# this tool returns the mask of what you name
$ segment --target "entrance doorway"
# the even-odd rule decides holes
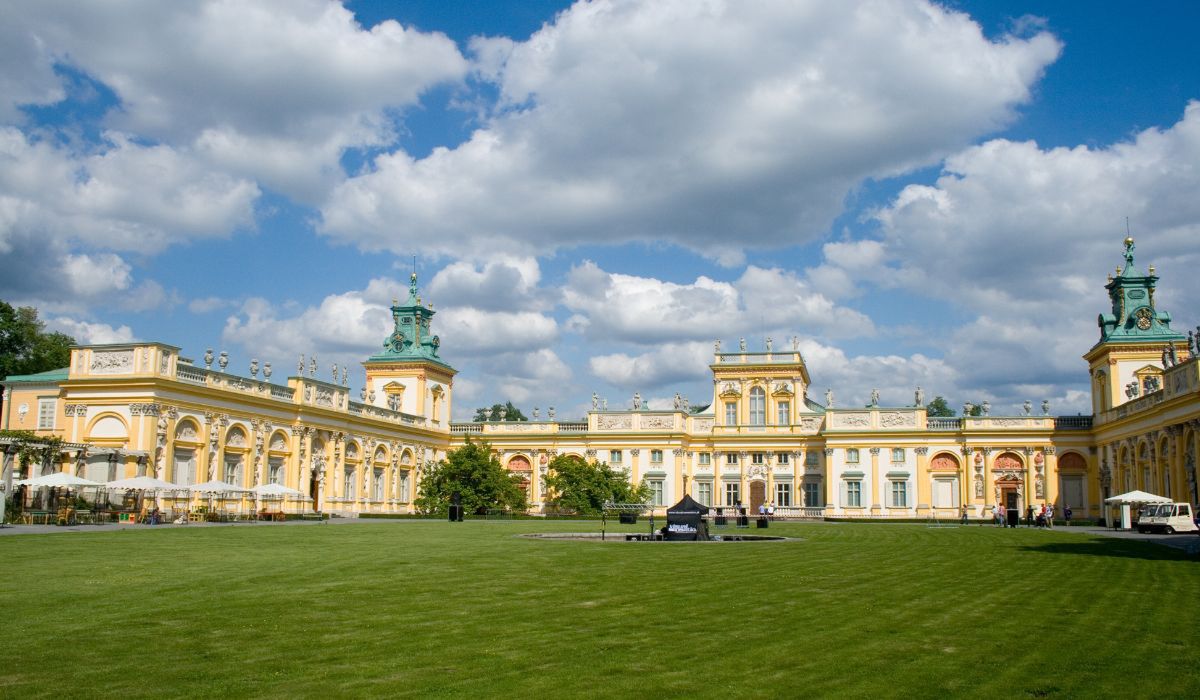
[[[314,512],[319,512],[319,491],[320,481],[314,477],[310,479],[310,491],[312,502],[312,508]]]
[[[764,481],[754,481],[750,483],[750,514],[757,514],[759,511],[759,507],[765,503],[766,486]]]
[[[1004,492],[1005,498],[1005,506],[1006,510],[1011,510],[1019,508],[1019,493],[1014,489],[1009,489]]]

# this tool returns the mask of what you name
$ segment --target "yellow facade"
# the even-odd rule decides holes
[[[632,409],[608,410],[596,403],[584,423],[536,419],[525,422],[450,423],[454,371],[437,357],[438,338],[429,334],[432,310],[422,306],[413,279],[408,306],[392,306],[397,325],[383,353],[366,360],[367,383],[356,401],[340,376],[324,382],[303,365],[281,385],[257,374],[239,376],[185,359],[176,347],[154,343],[75,347],[69,369],[5,381],[3,428],[58,436],[67,442],[59,463],[50,466],[100,481],[145,474],[185,485],[218,478],[245,487],[276,481],[304,493],[286,504],[289,509],[344,514],[412,512],[423,465],[475,436],[485,438],[503,465],[525,478],[534,513],[548,509],[544,481],[550,458],[571,454],[625,468],[631,481],[650,484],[659,507],[672,504],[686,493],[711,506],[775,504],[777,515],[816,518],[956,518],[964,507],[972,518],[988,517],[996,504],[1022,510],[1051,503],[1059,515],[1068,504],[1077,518],[1101,517],[1104,497],[1136,488],[1197,503],[1196,463],[1200,447],[1200,363],[1163,314],[1156,340],[1139,341],[1135,329],[1122,339],[1110,332],[1122,319],[1101,316],[1102,340],[1084,355],[1091,376],[1094,416],[1055,417],[1046,405],[1025,407],[1018,415],[931,418],[916,395],[910,406],[840,407],[831,392],[818,401],[809,396],[810,376],[796,343],[779,351],[713,351],[711,408],[695,415],[680,400],[672,410],[648,410],[636,398]],[[1109,284],[1115,295],[1158,278],[1130,274]],[[1130,324],[1145,322],[1119,303]]]

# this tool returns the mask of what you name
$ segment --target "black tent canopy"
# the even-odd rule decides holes
[[[710,509],[696,501],[689,495],[685,495],[678,503],[667,509],[667,525],[662,529],[664,539],[669,540],[687,541],[698,540],[704,541],[709,540],[707,523],[704,517]]]

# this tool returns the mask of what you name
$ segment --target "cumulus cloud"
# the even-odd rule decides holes
[[[46,326],[48,330],[61,332],[71,336],[80,344],[102,344],[134,342],[136,337],[128,325],[122,325],[115,328],[108,324],[91,322],[73,319],[68,317],[53,317],[46,319]]]
[[[171,144],[192,146],[225,169],[244,173],[295,196],[318,197],[340,174],[338,159],[346,148],[389,144],[396,134],[385,111],[415,104],[422,92],[441,82],[459,80],[469,68],[453,41],[439,33],[425,33],[389,20],[367,29],[360,26],[349,9],[329,0],[262,0],[258,2],[199,1],[163,3],[144,0],[126,3],[118,13],[105,5],[32,0],[11,8],[7,32],[23,59],[0,71],[0,84],[22,80],[9,104],[52,100],[58,93],[46,73],[56,61],[78,68],[113,90],[122,106],[106,116],[110,126]]]
[[[977,320],[957,331],[946,355],[971,386],[987,386],[1004,395],[1006,384],[1040,389],[1067,407],[1074,407],[1070,395],[1087,387],[1079,356],[1099,338],[1093,319],[1108,307],[1103,274],[1122,262],[1121,253],[1125,215],[1131,219],[1137,243],[1139,269],[1155,264],[1162,279],[1156,303],[1167,310],[1200,296],[1200,279],[1190,272],[1200,263],[1200,200],[1194,196],[1200,187],[1200,102],[1190,102],[1179,122],[1166,129],[1151,128],[1113,146],[1041,149],[1035,143],[993,140],[951,156],[935,185],[907,185],[890,204],[876,212],[887,262],[872,257],[875,272],[916,293],[947,299],[978,315]]]
[[[479,264],[463,261],[452,262],[437,272],[428,285],[428,298],[437,301],[439,305],[462,306],[491,311],[533,309],[545,308],[553,303],[555,297],[550,290],[537,288],[541,278],[539,262],[534,258],[501,257]]]
[[[592,373],[612,385],[629,390],[655,389],[680,382],[702,382],[711,375],[707,365],[713,360],[713,345],[708,342],[690,342],[686,343],[668,343],[647,352],[636,355],[617,353],[595,356],[589,359],[589,367]]]
[[[782,336],[801,328],[808,332],[823,332],[835,337],[850,337],[871,334],[875,330],[871,320],[860,312],[838,306],[792,272],[776,268],[747,267],[735,282],[721,282],[702,276],[691,283],[685,284],[604,271],[594,263],[587,261],[572,269],[563,288],[563,304],[574,313],[568,324],[571,329],[595,338],[644,344],[706,338],[722,335],[777,329]]]
[[[825,3],[758,3],[601,0],[572,6],[524,42],[481,38],[472,43],[481,79],[494,81],[501,98],[489,118],[466,142],[419,158],[399,150],[377,156],[367,171],[340,185],[322,212],[322,228],[329,235],[370,247],[405,251],[419,240],[443,253],[466,249],[528,253],[584,243],[664,239],[735,264],[745,247],[768,247],[810,240],[826,231],[848,191],[865,178],[896,174],[926,164],[1009,122],[1046,66],[1058,56],[1061,44],[1046,32],[989,41],[969,17],[927,2]]]

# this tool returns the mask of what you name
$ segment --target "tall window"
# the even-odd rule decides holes
[[[401,472],[399,480],[399,489],[398,500],[402,503],[407,503],[408,501],[409,481],[408,472]]]
[[[777,404],[777,425],[785,426],[790,424],[790,401],[779,401]]]
[[[52,399],[39,399],[38,404],[38,419],[37,428],[40,430],[47,430],[55,428],[55,414],[56,400]]]
[[[752,464],[755,465],[763,465],[765,462],[765,454],[760,452],[756,452],[751,454]]]
[[[861,507],[861,482],[857,481],[848,481],[846,484],[846,507]]]
[[[847,448],[845,454],[847,463],[855,464],[859,463],[859,450],[855,448]]]
[[[344,474],[344,497],[348,499],[355,499],[355,471],[347,469]]]
[[[891,506],[900,508],[907,507],[907,481],[893,481],[891,484]]]
[[[891,453],[891,461],[895,463],[900,463],[905,462],[906,458],[904,448],[892,448]]]
[[[651,500],[652,505],[659,506],[663,505],[664,501],[664,484],[663,480],[654,479],[647,482],[650,488]]]
[[[282,485],[283,462],[281,458],[270,458],[268,467],[269,483],[279,484]]]
[[[384,471],[381,469],[375,469],[373,476],[373,500],[380,501],[384,499]]]
[[[789,454],[785,452],[781,452],[776,455],[777,460],[777,464],[782,465],[788,465],[790,462]]]
[[[712,484],[709,482],[697,482],[697,500],[702,504],[708,506],[712,506]]]
[[[750,392],[750,424],[757,426],[765,425],[765,391],[760,387],[753,387]]]
[[[738,465],[738,454],[734,452],[727,452],[726,455],[726,463],[729,465]]]
[[[734,482],[725,484],[725,505],[731,506],[739,504],[741,500],[740,495],[740,484]]]
[[[775,503],[779,506],[792,506],[792,491],[791,484],[781,482],[776,484],[775,495]]]
[[[655,463],[661,464],[663,461],[663,451],[655,449],[650,451],[650,462]]]
[[[736,402],[725,402],[725,424],[730,426],[737,425],[737,406]]]
[[[620,464],[622,461],[622,450],[610,450],[609,461],[612,464]]]
[[[242,460],[240,456],[227,456],[225,464],[225,482],[231,485],[241,486],[241,472]]]
[[[819,483],[807,482],[803,484],[804,507],[817,507],[821,506],[820,499]]]

